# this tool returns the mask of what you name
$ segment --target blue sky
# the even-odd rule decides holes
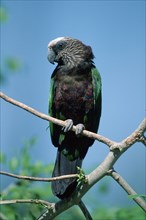
[[[102,76],[102,81],[103,107],[99,133],[115,141],[120,141],[128,136],[138,125],[145,116],[145,11],[145,1],[40,1],[8,1],[6,0],[1,2],[8,12],[9,18],[7,22],[1,25],[1,58],[2,64],[6,57],[11,56],[21,59],[22,67],[20,73],[9,77],[8,82],[2,87],[2,91],[8,95],[47,114],[48,108],[49,83],[51,74],[55,66],[51,65],[47,60],[47,46],[48,42],[57,37],[64,36],[70,36],[79,39],[92,47],[95,57],[95,63]],[[34,161],[41,160],[45,163],[53,163],[55,160],[56,150],[52,145],[50,141],[49,133],[46,129],[48,123],[2,101],[1,104],[1,127],[2,125],[1,138],[2,150],[9,155],[13,155],[20,150],[25,140],[33,136],[38,136],[37,146],[32,153]],[[144,193],[145,169],[144,171],[145,151],[141,143],[137,143],[120,158],[115,167],[115,168],[134,188],[139,193]],[[100,143],[96,142],[89,152],[84,162],[84,168],[91,170],[104,159],[108,152],[108,148]],[[109,199],[114,194],[114,199],[108,201],[112,205],[119,205],[127,202],[127,197],[123,191],[117,184],[111,182],[111,193]],[[90,191],[92,192],[99,186],[96,186]],[[128,201],[128,205],[133,203]]]

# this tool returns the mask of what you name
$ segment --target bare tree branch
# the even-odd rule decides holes
[[[9,97],[4,94],[5,93],[0,92],[0,98],[1,98],[10,103],[27,111],[40,118],[53,123],[63,127],[66,125],[66,122],[52,117],[38,111],[24,104]],[[95,139],[106,144],[108,146],[110,146],[114,144],[114,142],[109,139],[104,137],[101,135],[85,130],[84,130],[82,134],[83,135],[93,139]],[[73,125],[72,129],[75,133],[76,129],[76,126],[74,126]]]
[[[120,151],[124,151],[128,149],[130,147],[137,142],[142,142],[146,147],[146,139],[144,135],[144,133],[146,130],[146,118],[143,119],[143,120],[135,131],[130,135],[119,143],[117,143],[115,142],[110,148],[110,150],[119,149]]]
[[[92,220],[92,218],[90,214],[82,200],[80,200],[79,204],[78,204],[84,215],[86,219],[87,220]]]
[[[46,200],[47,209],[37,220],[50,220],[69,208],[74,205],[79,205],[81,209],[87,220],[92,219],[85,206],[82,202],[81,199],[90,188],[102,178],[107,175],[111,175],[115,181],[117,181],[120,186],[129,194],[137,194],[126,182],[121,176],[114,171],[111,171],[114,165],[120,156],[136,142],[141,142],[146,146],[146,139],[144,133],[146,130],[146,118],[140,124],[138,128],[130,135],[122,141],[118,143],[102,136],[86,130],[84,130],[82,134],[90,138],[95,139],[107,145],[110,149],[110,151],[106,157],[100,165],[88,175],[86,176],[87,182],[79,184],[75,191],[70,198],[60,201],[55,204],[53,203],[48,203]],[[56,119],[44,114],[39,112],[32,108],[28,106],[9,97],[2,93],[0,93],[0,97],[6,101],[23,109],[43,119],[64,127],[66,122]],[[53,178],[41,178],[21,176],[11,174],[11,177],[19,178],[24,177],[23,179],[31,180],[44,181],[54,181]],[[144,210],[144,201],[139,198],[138,199],[134,199],[140,207]],[[68,178],[72,176],[69,175],[68,177],[65,176],[61,177],[55,177],[55,181],[59,178]],[[19,202],[23,202],[28,200],[18,200],[14,200],[14,203]],[[10,204],[8,199],[8,201],[2,201],[6,204]],[[75,131],[77,127],[73,126],[73,131]],[[0,173],[7,175],[5,171]],[[33,200],[29,200],[30,201],[35,201]],[[39,200],[42,201],[44,200]]]
[[[117,155],[113,152],[109,152],[108,154],[102,163],[94,170],[88,175],[86,177],[88,181],[85,183],[81,185],[81,187],[76,189],[76,190],[71,197],[66,200],[59,201],[59,202],[52,206],[52,208],[51,212],[48,210],[43,213],[38,219],[39,220],[50,220],[54,219],[54,218],[65,210],[66,210],[74,205],[79,203],[81,199],[92,186],[103,178],[104,176],[109,175],[109,169],[110,171],[117,160],[122,154],[122,152],[118,151]],[[137,201],[137,203],[141,208],[141,206],[139,203],[139,201]],[[126,192],[126,189],[125,190]]]
[[[146,137],[144,135],[140,137],[138,141],[142,143],[146,146]]]
[[[12,204],[19,203],[27,203],[40,204],[48,208],[50,208],[51,207],[53,203],[48,202],[44,200],[30,199],[15,199],[13,200],[8,200],[0,201],[0,205]]]
[[[126,191],[128,195],[135,195],[137,194],[133,189],[126,181],[125,179],[124,181],[124,178],[114,170],[113,169],[108,172],[111,177]],[[146,204],[143,199],[139,198],[141,197],[137,197],[132,199],[144,210],[145,212],[146,210]]]
[[[59,180],[64,179],[74,178],[78,178],[80,176],[77,174],[63,175],[58,177],[46,178],[35,177],[27,176],[18,175],[2,171],[0,171],[0,174],[12,177],[14,178],[27,180],[31,181],[35,181],[48,182]]]
[[[5,93],[0,92],[0,98],[1,98],[8,102],[25,110],[29,112],[38,117],[51,122],[60,126],[65,126],[66,124],[66,122],[52,117],[38,111],[22,103],[11,98],[4,94]],[[144,136],[142,136],[142,135],[146,129],[146,119],[144,119],[137,130],[127,138],[121,142],[124,148],[125,144],[127,148],[128,147],[135,143],[136,141],[140,141],[144,143],[145,145],[146,140]],[[83,135],[88,137],[92,139],[98,140],[98,141],[103,143],[112,148],[110,149],[112,150],[118,147],[120,150],[121,148],[120,144],[105,137],[101,135],[85,130],[84,130],[82,134]],[[76,130],[76,126],[73,126],[72,130],[75,132]]]
[[[4,214],[2,213],[0,213],[0,220],[8,220]]]
[[[122,141],[123,147],[124,148],[128,148],[136,142],[140,141],[141,142],[146,146],[146,138],[144,137],[144,133],[146,130],[146,117],[140,124],[136,130],[128,137]]]

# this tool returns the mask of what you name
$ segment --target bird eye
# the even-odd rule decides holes
[[[64,42],[59,42],[57,45],[58,50],[59,49],[62,49],[64,46]]]

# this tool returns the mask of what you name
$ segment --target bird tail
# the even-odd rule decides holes
[[[61,176],[63,175],[76,174],[77,172],[77,167],[81,167],[82,165],[82,159],[76,159],[73,161],[69,161],[67,157],[64,156],[61,152],[62,151],[58,151],[53,173],[52,176],[53,177]],[[69,197],[74,191],[76,187],[77,183],[76,179],[72,178],[68,179],[66,179],[54,181],[52,183],[52,190],[54,195],[61,199],[63,199]]]

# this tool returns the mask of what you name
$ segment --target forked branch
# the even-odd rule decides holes
[[[94,170],[88,175],[86,177],[87,180],[86,183],[82,183],[76,190],[70,198],[57,202],[56,204],[41,200],[13,200],[2,201],[1,204],[7,204],[20,202],[37,203],[41,203],[47,207],[47,209],[37,220],[48,220],[55,219],[53,218],[69,208],[74,205],[78,205],[82,211],[86,219],[87,220],[91,220],[92,218],[90,214],[84,204],[81,200],[87,191],[96,183],[106,175],[110,175],[128,194],[132,195],[136,193],[121,176],[114,171],[113,168],[114,165],[120,156],[136,142],[142,142],[146,147],[146,137],[143,135],[146,130],[146,119],[144,119],[135,131],[121,142],[116,142],[109,139],[101,135],[85,130],[83,131],[83,135],[88,137],[99,141],[103,143],[109,147],[110,151],[102,163]],[[34,109],[28,106],[9,97],[2,93],[0,93],[0,97],[6,101],[23,109],[38,117],[56,124],[61,126],[65,126],[65,122],[49,116],[37,111]],[[0,174],[7,175],[16,178],[35,181],[54,181],[58,179],[69,178],[73,178],[78,177],[78,174],[73,175],[69,175],[52,178],[43,178],[23,176],[16,175],[1,171]],[[146,205],[144,201],[140,198],[134,199],[139,206],[146,212]],[[76,126],[73,126],[72,130],[74,131],[76,130]]]

